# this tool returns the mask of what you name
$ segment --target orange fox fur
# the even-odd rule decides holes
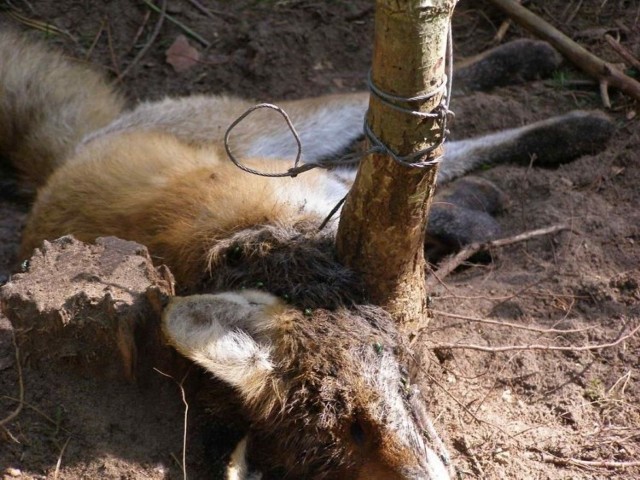
[[[53,54],[49,49],[37,47],[12,31],[1,31],[0,39],[0,152],[10,158],[22,176],[39,187],[53,171],[64,162],[85,135],[110,123],[124,109],[124,101],[98,74],[84,67],[75,65],[58,54]]]
[[[354,172],[314,170],[293,178],[265,178],[242,172],[227,159],[221,144],[226,127],[251,105],[248,101],[222,96],[197,96],[143,104],[124,112],[122,100],[100,76],[12,32],[0,32],[0,153],[11,161],[20,176],[40,189],[24,232],[21,253],[25,258],[44,240],[71,233],[85,242],[109,234],[146,244],[156,261],[170,266],[182,291],[196,294],[208,277],[212,291],[245,285],[242,279],[264,276],[282,289],[269,284],[271,293],[297,292],[291,308],[269,293],[244,290],[174,299],[165,312],[163,326],[166,336],[177,349],[236,390],[250,424],[247,436],[234,452],[228,478],[250,478],[246,457],[269,471],[274,461],[295,478],[419,479],[448,480],[450,472],[446,450],[425,415],[424,402],[409,389],[397,353],[404,348],[388,316],[375,307],[363,305],[358,280],[335,260],[330,244],[335,222],[320,236],[315,229],[347,191]],[[599,149],[611,132],[611,123],[600,114],[578,112],[479,138],[450,143],[437,179],[441,185],[483,164],[518,159],[528,161],[535,152],[542,162],[552,163]],[[364,92],[282,103],[300,133],[307,163],[340,153],[359,137],[368,99]],[[286,171],[295,151],[290,133],[275,116],[260,110],[235,129],[231,147],[247,166],[265,172]],[[448,195],[446,206],[433,209],[430,225],[462,241],[475,224],[491,232],[496,224],[464,189],[465,194]],[[469,68],[463,88],[474,88],[492,68]],[[537,46],[538,61],[549,60],[549,46]],[[306,316],[298,307],[309,304],[319,308]],[[524,51],[520,44],[507,55]],[[501,51],[482,60],[500,58]]]
[[[44,239],[57,237],[63,232],[72,232],[79,240],[90,241],[106,233],[137,241],[147,246],[157,260],[170,266],[179,285],[187,286],[201,279],[206,268],[208,252],[213,243],[231,233],[254,225],[277,224],[282,221],[296,223],[314,218],[318,213],[306,211],[301,202],[304,190],[319,191],[326,187],[327,177],[321,172],[310,172],[298,179],[258,177],[241,171],[227,160],[216,146],[190,146],[163,132],[132,132],[118,135],[115,139],[108,138],[95,140],[76,155],[69,164],[55,172],[40,193],[23,236],[23,254],[27,255]],[[246,160],[247,165],[262,171],[275,171],[273,160]],[[286,190],[295,184],[295,192]],[[282,191],[292,198],[287,199]]]

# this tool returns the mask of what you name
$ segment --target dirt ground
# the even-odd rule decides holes
[[[611,90],[611,115],[618,130],[603,154],[579,159],[554,170],[506,165],[481,172],[510,194],[510,208],[499,218],[506,236],[559,223],[569,223],[571,231],[494,250],[492,264],[474,265],[446,278],[431,295],[435,318],[421,338],[426,351],[423,388],[439,431],[445,436],[460,478],[505,479],[640,479],[640,334],[609,348],[586,349],[590,345],[611,343],[640,322],[640,105]],[[183,26],[166,20],[155,38],[151,37],[159,17],[144,0],[30,2],[13,0],[16,14],[3,13],[3,21],[29,29],[48,23],[58,29],[42,36],[80,61],[95,64],[113,77],[122,76],[121,86],[132,102],[200,92],[227,93],[268,101],[363,88],[371,54],[373,11],[370,1],[259,0],[207,1],[208,15],[191,0],[169,0],[167,13]],[[145,386],[112,384],[59,371],[24,369],[19,377],[8,321],[0,316],[0,419],[15,410],[22,380],[26,399],[21,412],[0,430],[0,476],[24,479],[181,479],[183,408],[178,387],[168,378]],[[567,64],[552,79],[454,99],[454,137],[461,138],[537,120],[574,109],[602,109],[598,87]],[[603,38],[608,32],[640,58],[640,6],[636,0],[535,0],[527,5],[587,48],[614,63],[622,62]],[[468,57],[494,45],[493,38],[505,17],[482,1],[461,0],[454,22],[455,58]],[[0,203],[0,282],[17,269],[15,256],[28,205],[3,199]],[[208,47],[190,35],[189,42],[201,52],[200,63],[178,74],[166,61],[166,51],[187,28],[209,43]],[[192,480],[211,476],[210,459],[199,441],[187,444],[187,472]],[[571,349],[514,348],[501,352],[485,352],[467,346],[559,346]],[[506,39],[530,35],[512,25]],[[151,41],[146,55],[135,61],[136,54]],[[496,320],[497,325],[474,321],[465,317]]]

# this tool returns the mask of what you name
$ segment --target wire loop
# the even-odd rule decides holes
[[[422,159],[429,156],[437,149],[443,145],[449,132],[447,126],[449,118],[454,113],[449,109],[452,87],[452,32],[450,23],[447,40],[447,71],[441,83],[434,89],[418,96],[410,97],[404,97],[388,93],[383,91],[373,83],[370,71],[368,77],[368,85],[371,92],[376,98],[389,107],[407,114],[423,118],[432,118],[437,122],[439,130],[435,144],[421,150],[405,155],[401,155],[382,142],[373,132],[367,121],[368,114],[365,118],[363,130],[372,147],[372,151],[390,156],[395,162],[406,167],[425,168],[439,164],[443,157],[442,153],[426,160]],[[430,112],[424,112],[400,105],[401,103],[424,102],[445,91],[442,101]]]
[[[234,121],[230,125],[227,129],[224,136],[224,145],[227,155],[234,165],[244,171],[255,175],[267,177],[290,177],[294,178],[299,174],[317,167],[317,164],[306,164],[300,165],[300,161],[302,156],[302,143],[296,130],[287,113],[279,106],[267,103],[261,103],[250,108]],[[231,151],[229,143],[229,137],[232,130],[247,117],[256,110],[263,108],[275,110],[282,115],[295,140],[297,147],[296,157],[294,161],[294,166],[285,172],[275,173],[261,172],[246,166],[237,160]]]
[[[441,83],[432,90],[420,95],[412,97],[403,97],[386,92],[375,85],[369,71],[367,84],[371,94],[387,106],[406,114],[423,118],[432,118],[437,122],[439,130],[435,144],[416,152],[405,155],[401,155],[382,142],[373,132],[367,121],[368,113],[365,115],[363,131],[372,146],[359,155],[350,154],[337,159],[311,163],[300,164],[302,156],[302,143],[298,134],[288,115],[281,107],[267,103],[258,104],[250,108],[230,124],[224,135],[224,147],[228,157],[237,167],[246,172],[256,175],[267,177],[290,177],[294,178],[299,174],[315,168],[330,168],[358,162],[361,158],[373,153],[384,154],[389,156],[400,165],[413,168],[425,168],[434,166],[440,163],[443,157],[442,153],[434,157],[425,159],[443,145],[449,132],[447,126],[449,119],[454,114],[449,108],[452,90],[453,64],[452,31],[450,22],[448,32],[446,50],[446,73]],[[229,138],[233,129],[254,111],[262,108],[273,109],[282,115],[295,140],[297,147],[297,152],[293,167],[284,172],[276,173],[261,172],[246,166],[235,158],[229,145]],[[427,101],[444,92],[442,100],[431,112],[425,112],[405,106],[401,104],[420,103]],[[346,196],[335,206],[320,227],[321,231],[345,202]]]

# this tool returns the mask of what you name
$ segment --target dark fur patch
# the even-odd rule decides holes
[[[550,119],[545,125],[523,135],[518,140],[511,153],[511,160],[529,163],[532,155],[536,154],[535,166],[553,166],[571,161],[584,155],[593,154],[602,151],[612,136],[614,129],[614,124],[604,113],[595,111],[591,112],[575,111],[563,116]]]
[[[548,77],[562,63],[562,57],[546,42],[528,39],[520,39],[496,47],[483,53],[480,61],[475,61],[467,65],[462,65],[456,70],[453,83],[456,94],[487,90],[501,86],[517,84],[536,79]]]
[[[451,253],[474,242],[484,242],[498,238],[501,234],[501,228],[497,221],[488,213],[459,206],[452,203],[434,203],[428,222],[426,248],[428,258],[433,261],[446,254]]]
[[[463,208],[494,214],[502,211],[508,203],[508,199],[505,193],[492,182],[481,177],[473,176],[467,176],[458,179],[447,185],[443,189],[439,187],[434,200],[434,204],[446,203],[450,203]]]
[[[483,178],[469,176],[457,180],[437,193],[432,206],[428,221],[425,249],[426,255],[430,262],[435,262],[445,255],[452,253],[474,242],[485,242],[498,238],[501,234],[500,224],[491,215],[502,210],[507,203],[507,197],[495,184]],[[472,260],[482,262],[491,260],[489,256],[482,254]]]
[[[355,273],[337,261],[334,243],[334,231],[330,229],[319,232],[317,224],[303,223],[292,226],[286,225],[264,225],[242,230],[219,242],[209,251],[210,261],[209,277],[194,289],[201,293],[233,289],[252,288],[262,289],[280,297],[300,308],[324,308],[333,309],[339,306],[365,302],[365,294],[360,280]]]
[[[286,387],[282,394],[280,407],[268,418],[260,418],[250,426],[250,460],[268,478],[299,478],[313,471],[313,478],[352,478],[353,469],[362,461],[362,443],[373,441],[378,433],[376,423],[383,422],[384,412],[373,409],[378,393],[370,383],[375,380],[364,374],[367,368],[375,370],[383,350],[396,353],[402,348],[392,318],[382,309],[368,304],[330,311],[316,308],[307,319],[299,311],[289,310],[288,320],[280,332],[276,357],[282,359],[278,367],[278,375],[286,380]],[[352,437],[353,425],[359,421],[365,425],[362,434],[373,438]],[[273,458],[278,458],[280,466],[273,469]],[[314,435],[301,434],[313,429]],[[407,394],[406,405],[410,408],[410,400]],[[366,413],[365,417],[359,418],[360,413]],[[251,449],[252,444],[261,446]]]

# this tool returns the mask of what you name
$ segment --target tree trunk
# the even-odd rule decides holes
[[[356,180],[342,211],[337,238],[338,253],[342,261],[363,275],[370,294],[371,301],[385,307],[404,328],[411,329],[427,320],[425,276],[424,241],[426,222],[435,183],[437,166],[414,168],[401,165],[385,154],[371,154],[362,161]],[[383,92],[407,98],[414,97],[434,90],[444,79],[447,36],[450,20],[456,0],[377,0],[376,5],[372,81]],[[421,118],[393,108],[372,94],[367,122],[373,133],[394,152],[404,156],[434,145],[439,132],[437,120],[430,118]],[[407,105],[422,112],[429,112],[441,102],[441,93],[426,101]],[[441,153],[438,148],[432,156]]]

